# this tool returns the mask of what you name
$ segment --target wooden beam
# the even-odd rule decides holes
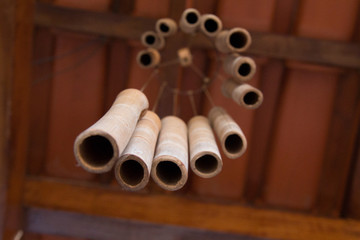
[[[8,162],[9,175],[7,189],[6,207],[4,231],[2,232],[4,240],[8,240],[13,239],[17,231],[22,228],[22,207],[23,187],[26,163],[28,142],[29,118],[29,98],[30,92],[32,49],[34,0],[8,0],[1,1],[0,8],[8,17],[4,23],[8,29],[8,34],[2,36],[6,42],[4,47],[10,48],[5,50],[6,62],[10,62],[4,67],[10,67],[5,71],[11,71],[7,75],[7,82],[11,84],[11,90],[6,101],[10,104],[11,114],[11,125],[6,127],[10,128],[11,135],[9,143],[10,152],[9,156],[4,160]]]
[[[353,154],[356,149],[356,137],[359,129],[360,107],[360,81],[359,74],[355,72],[343,75],[338,81],[337,94],[336,92],[333,114],[328,137],[322,172],[319,182],[319,189],[316,202],[313,210],[317,213],[329,216],[338,217],[341,212],[347,183],[349,176],[351,162],[353,158]]]
[[[264,238],[251,237],[239,235],[204,230],[170,225],[166,224],[157,224],[131,220],[96,216],[72,212],[60,211],[47,209],[29,208],[27,211],[27,227],[26,231],[49,235],[60,235],[64,236],[88,239],[108,240],[119,239],[119,235],[123,239],[136,239],[140,240],[155,239],[161,240],[170,239],[184,239],[191,240],[204,239],[213,240],[217,239],[240,240],[260,240]]]
[[[198,228],[206,230],[225,232],[260,237],[287,239],[360,239],[360,222],[351,220],[329,219],[299,214],[249,208],[234,204],[219,204],[197,200],[192,198],[169,194],[160,194],[154,195],[122,192],[117,188],[105,188],[100,186],[70,183],[60,182],[55,179],[35,178],[28,178],[25,183],[24,200],[24,206],[56,209],[100,216],[122,218],[151,222],[158,224],[167,224]]]
[[[360,69],[360,46],[356,44],[351,44],[343,42],[312,39],[276,34],[251,32],[253,42],[247,53],[256,55],[282,59],[296,60],[325,65]],[[146,18],[127,16],[121,16],[109,13],[103,13],[86,11],[53,6],[48,4],[38,3],[36,13],[35,20],[36,24],[43,26],[60,28],[66,30],[119,38],[134,39],[138,40],[144,31],[154,28],[155,20]],[[194,46],[200,48],[212,48],[212,43],[203,40],[201,35],[194,40]]]

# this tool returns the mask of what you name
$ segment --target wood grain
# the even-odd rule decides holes
[[[129,239],[146,240],[150,239],[165,240],[174,240],[178,239],[195,240],[200,239],[215,240],[219,239],[236,240],[261,240],[262,238],[211,231],[186,227],[176,226],[165,224],[157,224],[139,221],[115,218],[103,217],[73,212],[59,211],[47,209],[31,208],[27,212],[27,231],[44,234],[58,235],[88,239],[109,240],[118,239],[120,235],[122,239]],[[47,238],[45,240],[51,240]]]
[[[250,31],[253,42],[247,53],[257,55],[271,57],[279,59],[288,59],[304,61],[312,63],[351,68],[360,68],[360,46],[356,44],[351,44],[339,41],[318,40],[309,38],[305,38],[267,33],[263,33]],[[155,20],[138,17],[121,16],[107,13],[98,13],[51,6],[46,4],[38,3],[36,12],[35,21],[38,25],[50,27],[55,27],[73,31],[122,38],[138,40],[144,31],[151,29],[155,26]],[[207,48],[213,47],[210,43],[203,41],[200,37],[193,42],[196,47]]]
[[[138,220],[160,224],[168,224],[232,233],[271,238],[290,239],[325,239],[329,240],[342,239],[358,239],[360,235],[360,222],[352,220],[329,219],[298,214],[249,208],[238,205],[205,202],[191,198],[166,194],[151,195],[145,194],[124,194],[114,188],[106,189],[101,187],[61,182],[54,179],[34,178],[28,178],[25,185],[25,191],[24,204],[29,207],[35,206],[82,213],[108,217],[125,218],[131,220]]]
[[[8,180],[6,201],[7,203],[6,207],[4,231],[1,233],[4,240],[8,240],[13,239],[15,233],[22,228],[22,213],[22,204],[23,188],[26,164],[28,144],[29,120],[29,109],[30,87],[32,68],[31,63],[32,57],[33,23],[34,1],[30,0],[26,1],[2,1],[0,5],[0,15],[5,24],[0,25],[5,26],[4,31],[5,35],[1,39],[2,47],[8,48],[4,52],[5,55],[0,55],[0,63],[5,65],[4,75],[1,75],[1,82],[7,85],[11,83],[11,89],[6,102],[10,108],[11,114],[11,121],[9,126],[11,135],[8,147],[9,154],[5,160],[8,161],[8,175]]]

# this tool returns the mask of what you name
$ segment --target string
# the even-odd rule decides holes
[[[38,83],[55,77],[56,76],[66,73],[74,69],[75,69],[85,63],[89,60],[95,55],[96,55],[101,48],[105,45],[105,42],[104,42],[97,47],[87,55],[84,57],[80,59],[74,64],[70,66],[64,68],[56,72],[46,75],[43,77],[42,77],[35,79],[33,83],[34,85]]]
[[[197,112],[194,98],[193,93],[192,91],[189,91],[189,94],[188,94],[192,109],[195,116],[198,115]]]
[[[33,65],[39,65],[56,60],[61,59],[65,57],[70,56],[77,53],[78,52],[82,51],[84,49],[97,43],[105,40],[106,39],[102,36],[95,39],[92,39],[78,46],[73,49],[61,54],[53,56],[50,56],[34,60]]]
[[[161,86],[160,87],[158,94],[153,106],[152,111],[155,112],[157,108],[159,102],[162,96],[164,90],[167,84],[167,82],[163,82]]]
[[[168,66],[177,64],[179,63],[179,59],[177,57],[176,59],[170,60],[162,63],[158,65],[159,68]]]
[[[178,91],[174,91],[173,94],[173,115],[175,116],[177,115],[178,105],[178,101],[179,103],[178,98]]]
[[[144,91],[151,81],[159,72],[158,68],[157,70],[156,68],[151,74],[148,79],[144,84],[140,90],[141,92],[145,92]]]
[[[207,88],[204,89],[205,94],[208,99],[210,103],[214,108],[215,104],[210,94],[211,93],[209,93]]]

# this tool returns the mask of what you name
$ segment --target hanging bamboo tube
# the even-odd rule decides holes
[[[216,37],[215,42],[216,49],[223,53],[240,52],[242,52],[246,50],[251,44],[251,37],[249,33],[246,29],[240,28],[234,28],[230,30],[224,30],[219,33]]]
[[[168,37],[175,34],[177,31],[177,25],[175,21],[173,19],[169,18],[162,18],[158,20],[157,21],[155,27],[157,33],[162,36],[164,37]]]
[[[249,109],[256,109],[262,104],[263,100],[263,96],[262,92],[258,89],[248,84],[242,83],[244,84],[238,84],[231,79],[228,79],[223,83],[222,88],[223,95],[226,97],[231,98],[239,105]]]
[[[159,52],[156,49],[151,48],[144,50],[140,51],[137,55],[137,62],[141,68],[150,68],[155,67],[159,64],[161,60],[161,56]]]
[[[206,36],[210,37],[214,37],[220,33],[222,29],[222,23],[220,19],[215,15],[211,14],[205,14],[201,16],[200,23],[200,29]]]
[[[188,131],[190,159],[190,164],[191,168],[195,174],[199,176],[204,178],[208,178],[216,176],[221,170],[223,165],[220,153],[216,143],[214,135],[211,129],[211,127],[207,118],[203,116],[194,116],[188,123]]]
[[[95,173],[101,173],[109,171],[113,166],[115,162],[127,145],[139,119],[141,114],[148,108],[149,103],[145,95],[140,91],[136,89],[127,89],[119,93],[114,103],[105,115],[93,125],[78,135],[74,144],[74,150],[75,156],[80,165],[87,171]]]
[[[156,142],[161,126],[161,121],[157,114],[151,111],[147,111],[145,115],[140,119],[132,136],[127,146],[121,155],[120,159],[117,162],[115,168],[115,176],[118,182],[124,189],[132,191],[140,190],[146,186],[149,180]]]
[[[145,46],[150,48],[154,48],[159,50],[165,47],[165,42],[164,38],[157,33],[153,31],[147,31],[143,33],[141,37],[141,43]]]
[[[200,23],[200,15],[199,11],[193,8],[187,8],[182,14],[179,22],[179,26],[181,30],[185,33],[189,34],[194,33],[198,30],[198,27]]]
[[[256,71],[256,65],[254,61],[250,58],[248,57],[244,57],[237,54],[232,54],[227,56],[224,62],[224,71],[232,76],[235,81],[239,83],[250,80],[254,75]]]
[[[151,172],[151,175],[154,181],[161,187],[166,190],[174,191],[183,187],[187,181],[188,175],[188,151],[187,130],[187,126],[180,118],[173,116],[167,116],[161,120],[162,126],[159,136]]]
[[[225,154],[229,158],[234,159],[240,157],[246,150],[247,146],[247,142],[244,134],[241,129],[238,125],[226,112],[223,108],[219,107],[213,107],[210,111],[208,117],[211,124],[215,132],[221,143],[222,148]]]

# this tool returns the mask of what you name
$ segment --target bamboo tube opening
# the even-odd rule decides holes
[[[199,19],[198,15],[194,12],[190,12],[188,13],[187,14],[185,18],[186,20],[189,24],[195,24]]]
[[[249,92],[245,94],[243,99],[244,103],[248,105],[252,105],[256,104],[259,100],[259,96],[256,92],[252,91]]]
[[[106,137],[99,135],[94,135],[88,137],[83,140],[79,147],[79,152],[82,159],[88,164],[96,167],[100,167],[106,165],[114,156],[114,151],[113,147],[111,143]]]
[[[165,46],[165,42],[164,38],[157,33],[153,31],[147,31],[143,33],[141,37],[141,41],[144,46],[157,49],[161,49]]]
[[[229,158],[234,159],[240,157],[246,150],[247,146],[247,142],[244,134],[241,129],[238,125],[227,113],[224,108],[218,107],[213,107],[209,113],[209,119],[212,126],[215,132],[218,137],[225,155]]]
[[[179,26],[182,31],[189,34],[196,32],[200,23],[200,14],[196,9],[192,8],[187,8],[182,14],[179,22]]]
[[[243,143],[242,139],[239,135],[235,134],[230,134],[232,135],[227,136],[225,140],[225,144],[224,144],[226,149],[229,153],[234,154],[240,151],[243,147]]]
[[[148,107],[148,101],[145,95],[140,91],[136,89],[127,89],[118,94],[118,95],[111,107],[104,116],[91,126],[78,135],[74,143],[74,155],[79,164],[87,171],[95,173],[103,173],[111,170],[116,161],[127,145],[135,129],[137,123],[140,117]]]
[[[164,183],[168,185],[175,185],[181,180],[182,176],[181,170],[177,164],[171,161],[162,161],[158,163],[156,167],[156,174],[159,179]]]
[[[256,71],[256,65],[254,61],[250,58],[248,57],[244,57],[237,54],[232,54],[227,56],[224,62],[224,71],[232,76],[234,81],[241,83],[244,81],[247,81],[251,79],[254,75]]]
[[[241,76],[246,77],[249,75],[251,71],[251,67],[249,63],[245,62],[246,63],[243,63],[239,66],[238,71],[238,72]]]
[[[145,172],[143,167],[139,162],[135,160],[130,159],[125,161],[120,165],[120,176],[124,183],[133,187],[138,185],[142,182],[145,177]]]
[[[157,33],[162,36],[167,37],[172,35],[176,33],[177,29],[177,25],[175,21],[173,19],[167,18],[160,18],[156,23],[155,28]]]
[[[219,166],[218,160],[216,157],[209,154],[205,154],[207,155],[202,156],[195,161],[195,166],[198,171],[205,174],[210,174],[214,172],[218,169],[218,164]]]
[[[248,40],[247,36],[242,32],[233,32],[230,36],[229,41],[231,46],[237,49],[242,48],[247,45]]]
[[[161,58],[160,53],[156,50],[152,48],[148,48],[150,49],[143,50],[138,53],[137,57],[137,61],[140,66],[144,68],[149,68],[157,66],[160,62]]]
[[[215,37],[222,29],[222,23],[220,19],[215,15],[211,14],[206,14],[201,17],[201,19],[200,28],[204,34],[208,36],[209,37]]]

